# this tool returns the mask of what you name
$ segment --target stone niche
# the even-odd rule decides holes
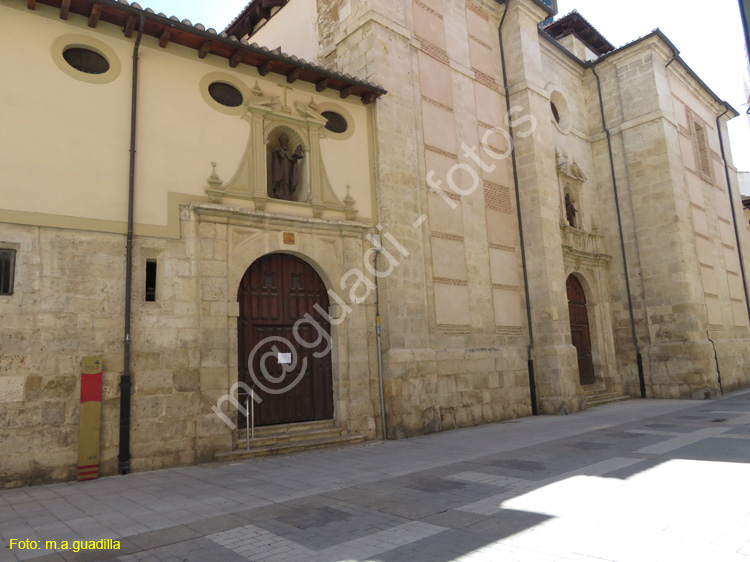
[[[591,218],[584,212],[583,203],[583,185],[588,179],[576,162],[561,150],[557,148],[556,155],[558,177],[560,188],[560,219],[561,225],[581,230],[589,230],[591,226]]]
[[[353,221],[358,212],[350,194],[342,201],[337,197],[332,188],[321,153],[320,140],[325,134],[326,117],[321,114],[313,100],[307,105],[296,101],[291,108],[277,96],[268,96],[256,85],[252,97],[245,105],[246,113],[241,117],[250,127],[245,151],[238,167],[229,181],[223,182],[214,171],[208,181],[207,195],[212,203],[221,203],[224,198],[253,201],[255,211],[266,211],[267,203],[274,202],[274,208],[297,208],[292,214],[307,213],[311,217],[345,218]],[[302,156],[296,163],[298,177],[297,187],[290,201],[274,198],[272,177],[273,171],[272,160],[273,152],[279,148],[282,135],[288,137],[290,150],[293,154],[300,146]]]
[[[312,194],[309,185],[306,162],[308,148],[302,138],[292,127],[279,123],[271,128],[266,137],[265,143],[266,147],[267,192],[268,198],[284,199],[281,193],[277,193],[275,171],[284,166],[289,166],[286,172],[290,177],[294,190],[291,196],[291,201],[311,203]],[[282,137],[286,137],[288,154],[286,159],[291,161],[287,164],[281,162],[274,165],[274,161],[278,152],[283,149],[282,144]]]

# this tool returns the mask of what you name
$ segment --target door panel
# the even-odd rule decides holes
[[[238,320],[239,380],[251,387],[263,401],[255,407],[256,426],[326,419],[333,418],[332,375],[330,348],[323,357],[317,358],[312,354],[325,352],[330,340],[330,326],[316,309],[315,304],[327,313],[329,302],[325,285],[312,267],[300,259],[286,254],[271,254],[256,261],[244,275],[238,293],[240,316]],[[295,323],[308,313],[320,326],[316,328],[307,322],[301,324],[296,337],[293,330]],[[312,343],[321,340],[317,347],[310,349],[299,341]],[[256,376],[254,381],[248,364],[252,353],[252,371]],[[288,358],[279,354],[291,354],[291,365],[284,364]],[[245,419],[238,419],[238,425],[244,427]],[[242,392],[239,399],[243,404],[246,397]],[[319,331],[328,335],[327,339],[321,336]]]
[[[572,342],[577,352],[580,381],[582,385],[594,384],[595,378],[591,345],[589,322],[585,294],[579,280],[572,274],[568,279],[566,284],[568,297]]]

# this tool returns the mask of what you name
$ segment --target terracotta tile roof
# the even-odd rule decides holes
[[[106,22],[122,28],[126,36],[130,37],[137,32],[142,18],[145,22],[143,34],[159,38],[162,48],[171,42],[196,50],[199,58],[204,58],[209,54],[228,59],[230,67],[235,68],[241,63],[258,68],[261,75],[272,73],[285,75],[289,84],[299,80],[316,84],[318,91],[329,89],[339,91],[342,98],[354,95],[362,98],[363,103],[370,103],[387,92],[381,87],[350,75],[333,72],[325,68],[279,51],[275,51],[211,28],[207,29],[201,24],[161,13],[157,14],[150,8],[143,9],[137,2],[130,3],[125,0],[77,0],[73,2],[61,0],[27,0],[28,9],[34,10],[37,5],[44,5],[59,9],[61,19],[67,19],[71,13],[88,18],[90,27],[95,27],[100,22]]]
[[[568,14],[548,25],[543,29],[554,38],[558,40],[572,34],[579,38],[588,48],[598,56],[600,56],[616,49],[590,22],[575,10]]]
[[[245,7],[230,23],[224,30],[227,34],[240,37],[245,35],[252,36],[254,26],[264,19],[269,19],[272,15],[271,10],[274,8],[282,8],[287,4],[289,0],[250,0]]]

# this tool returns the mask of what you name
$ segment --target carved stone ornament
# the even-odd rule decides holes
[[[574,180],[582,183],[587,181],[587,177],[583,172],[580,167],[574,159],[570,159],[567,154],[559,149],[556,149],[557,173],[566,176]]]
[[[208,182],[207,194],[211,202],[218,203],[225,197],[254,201],[255,210],[264,211],[270,200],[279,204],[309,205],[311,217],[321,217],[332,211],[332,218],[338,216],[353,220],[357,212],[349,193],[346,201],[341,201],[332,188],[321,153],[320,140],[328,120],[320,113],[312,97],[308,105],[295,100],[289,108],[288,89],[284,89],[281,96],[267,96],[256,83],[251,96],[245,103],[246,112],[241,118],[248,123],[249,133],[246,147],[238,167],[229,181],[223,183],[216,174],[215,168]]]
[[[354,208],[356,202],[351,195],[351,186],[347,184],[347,193],[344,203],[346,207],[346,212],[345,210],[347,220],[354,220],[358,211],[358,210]]]
[[[221,181],[216,172],[216,162],[212,162],[212,171],[211,175],[207,181],[209,185],[209,189],[205,189],[211,203],[221,203],[221,192],[220,188],[223,182]]]

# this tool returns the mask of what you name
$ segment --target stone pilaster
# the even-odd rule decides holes
[[[580,408],[580,391],[576,353],[571,341],[559,213],[559,191],[555,161],[555,147],[547,140],[553,137],[552,123],[543,116],[549,115],[549,97],[545,90],[537,25],[546,17],[544,11],[531,1],[511,2],[503,31],[512,113],[515,123],[515,144],[529,277],[529,286],[535,342],[534,354],[540,410],[545,413],[555,413],[564,408],[573,412]]]

